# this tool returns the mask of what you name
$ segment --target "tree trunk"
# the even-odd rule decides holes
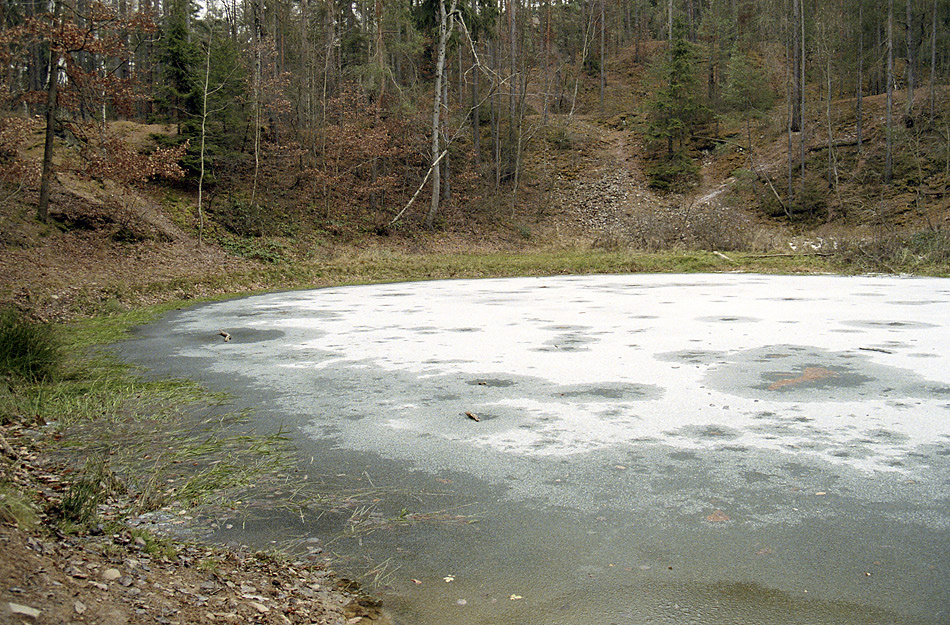
[[[892,180],[892,167],[893,103],[893,87],[894,83],[893,68],[893,0],[888,0],[887,35],[886,104],[886,154],[884,180],[885,184],[890,184]]]
[[[606,61],[605,40],[606,32],[605,9],[605,0],[600,0],[600,25],[601,29],[600,36],[600,108],[602,113],[604,111],[605,99],[605,67]]]
[[[792,132],[799,132],[801,128],[801,95],[803,86],[801,82],[802,48],[802,42],[800,38],[799,25],[802,19],[801,15],[802,11],[801,4],[802,0],[793,0],[792,4],[793,8],[793,24],[792,28],[793,34],[792,65],[793,65],[792,76],[792,99],[793,105],[791,126]]]
[[[938,23],[937,18],[937,0],[933,0],[932,19],[931,48],[930,78],[929,97],[929,119],[932,124],[935,114],[935,92],[936,70],[937,46],[937,27]]]
[[[475,165],[477,167],[480,161],[481,142],[480,139],[480,117],[479,94],[479,79],[480,69],[477,64],[473,63],[473,75],[471,95],[472,104],[470,113],[472,129],[472,139]]]
[[[203,184],[206,168],[205,154],[206,140],[206,126],[208,115],[208,105],[211,58],[211,48],[214,36],[213,26],[214,22],[211,20],[212,27],[208,35],[208,41],[206,53],[202,93],[202,108],[200,132],[200,171],[198,185],[197,209],[199,222],[198,227],[198,244],[201,245],[203,241]]]
[[[800,44],[798,52],[799,60],[799,132],[800,172],[800,198],[804,203],[805,192],[806,155],[805,144],[806,140],[804,122],[803,118],[805,107],[805,57],[804,53],[805,45],[805,22],[803,0],[797,0],[799,4],[799,26]]]
[[[670,56],[672,52],[673,28],[673,0],[668,0],[667,15],[667,31],[669,47],[668,56]]]
[[[490,92],[490,103],[491,133],[492,142],[491,144],[494,176],[494,188],[496,193],[499,191],[501,175],[500,119],[499,89],[493,85]],[[491,64],[494,76],[500,75],[500,63],[498,57],[497,43],[493,41],[489,44],[491,53]]]
[[[907,55],[906,70],[906,82],[907,94],[905,106],[905,123],[912,126],[913,118],[914,92],[916,80],[916,67],[915,69],[916,57],[913,23],[913,0],[906,0],[906,22],[905,26],[906,38],[906,51]]]
[[[430,207],[425,219],[425,227],[432,230],[434,226],[434,220],[439,208],[441,196],[441,148],[440,144],[441,114],[447,41],[451,32],[456,4],[456,0],[452,2],[451,11],[447,14],[445,6],[445,0],[439,0],[439,36],[434,90],[431,135],[431,149],[432,193]]]
[[[640,11],[639,0],[635,3],[634,14],[634,37],[635,41],[634,56],[634,61],[639,64],[641,60],[641,45],[640,47],[641,39],[640,16]]]
[[[545,0],[545,19],[543,40],[544,66],[544,85],[543,94],[542,125],[546,126],[548,122],[549,102],[552,84],[551,51],[551,0]]]
[[[380,76],[380,83],[379,100],[382,101],[385,96],[385,92],[388,81],[388,74],[385,70],[386,66],[384,35],[384,13],[383,0],[375,0],[376,36],[376,62]]]
[[[863,135],[863,113],[862,109],[863,93],[863,71],[864,49],[863,24],[863,3],[858,1],[858,33],[859,37],[858,46],[857,71],[856,100],[856,121],[857,151],[859,155],[862,151]]]
[[[53,173],[52,168],[56,120],[58,109],[58,85],[61,60],[61,52],[54,46],[50,46],[50,53],[48,77],[46,112],[46,126],[41,181],[36,218],[42,222],[48,221],[48,213],[50,186]],[[61,11],[61,3],[56,1],[54,11],[54,21],[58,23]]]
[[[260,166],[260,141],[262,82],[262,32],[263,28],[261,20],[262,7],[259,0],[254,0],[252,4],[253,20],[253,40],[254,49],[252,108],[252,116],[254,124],[253,140],[254,158],[254,167],[251,198],[251,210],[256,210],[256,195]]]
[[[793,71],[788,62],[785,64],[786,72],[786,82],[787,144],[787,193],[788,199],[785,206],[794,206],[795,202],[794,194],[793,173],[793,130],[794,108]],[[791,57],[791,48],[789,37],[786,35],[785,42],[787,59]],[[786,215],[790,217],[790,213],[787,209]]]
[[[833,188],[836,195],[838,194],[838,174],[837,157],[834,142],[834,137],[832,121],[832,94],[831,63],[831,51],[827,49],[826,66],[826,119],[828,134],[828,182],[829,188]],[[829,212],[829,221],[832,216]]]
[[[517,26],[516,21],[517,17],[516,0],[508,0],[507,24],[508,28],[509,50],[509,99],[508,116],[509,120],[508,137],[508,157],[506,165],[509,170],[514,160],[513,150],[516,144],[519,130],[517,120],[518,89],[520,82],[516,77],[518,73],[517,44]]]
[[[448,152],[448,141],[446,137],[445,128],[446,124],[445,119],[447,117],[449,109],[449,88],[448,69],[445,69],[443,79],[442,106],[443,114],[440,120],[440,133],[445,147],[445,151],[442,164],[441,164],[443,184],[442,183],[443,200],[447,202],[451,200],[452,195],[451,186],[451,171],[450,156]]]

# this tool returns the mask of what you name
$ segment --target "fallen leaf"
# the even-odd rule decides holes
[[[443,578],[446,583],[450,583],[454,581],[455,579],[454,575],[449,575]]]
[[[420,585],[424,583],[420,580],[413,578],[410,580],[417,585]]]
[[[510,596],[510,600],[514,601],[523,599],[523,596],[522,596],[515,594],[511,594]]]
[[[767,390],[777,390],[786,386],[816,381],[831,377],[835,377],[838,375],[834,371],[820,367],[805,367],[800,376],[780,379],[769,386]]]
[[[814,494],[817,496],[822,496],[827,495],[827,492],[823,491],[819,491]]]
[[[725,522],[730,520],[730,517],[722,511],[717,509],[712,513],[706,517],[706,520],[710,522]]]
[[[477,415],[476,415],[471,412],[465,412],[465,415],[471,419],[477,422],[480,422],[480,420]]]

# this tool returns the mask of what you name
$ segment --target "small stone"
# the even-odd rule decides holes
[[[77,614],[83,614],[86,610],[86,606],[82,601],[76,600],[74,603],[74,609]]]
[[[118,569],[114,568],[109,568],[104,570],[102,574],[102,578],[106,581],[114,581],[122,577],[121,573]]]
[[[270,608],[269,608],[261,603],[254,601],[249,601],[249,605],[262,614],[270,612]]]
[[[80,579],[85,579],[89,576],[87,574],[79,570],[74,566],[69,566],[64,569],[65,573],[75,578]]]
[[[41,614],[41,610],[32,607],[11,602],[7,604],[11,613],[14,614],[25,616],[32,618],[37,618]]]

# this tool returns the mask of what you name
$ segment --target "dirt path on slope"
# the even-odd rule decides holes
[[[579,155],[575,154],[569,163],[560,165],[552,194],[552,204],[563,218],[574,221],[597,245],[613,246],[617,245],[653,249],[679,245],[730,248],[750,230],[750,217],[740,208],[727,206],[723,199],[735,180],[715,175],[716,164],[710,155],[701,162],[701,182],[687,193],[661,193],[650,187],[643,155],[646,151],[640,137],[635,133],[576,117],[571,124],[571,134],[577,139]]]
[[[576,116],[570,130],[582,139],[584,155],[580,160],[577,175],[564,175],[563,171],[559,172],[552,203],[564,217],[571,218],[598,243],[635,243],[639,229],[636,224],[643,215],[668,210],[680,204],[683,198],[676,194],[660,194],[649,187],[642,160],[643,147],[632,132],[611,128]]]

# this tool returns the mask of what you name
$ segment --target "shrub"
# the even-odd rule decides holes
[[[867,240],[843,240],[837,247],[834,259],[835,263],[849,270],[864,272],[917,273],[944,275],[950,274],[950,235],[940,231],[922,231],[911,234],[884,234]]]
[[[548,139],[552,146],[559,150],[565,151],[573,149],[575,141],[574,138],[566,126],[556,126],[551,132]]]
[[[54,376],[60,361],[59,348],[51,326],[30,321],[21,313],[11,307],[0,309],[0,375],[15,376],[30,382],[36,382],[50,379]]]
[[[680,152],[660,156],[651,162],[647,168],[647,173],[650,187],[665,192],[683,192],[695,185],[698,180],[699,168],[688,156]]]

